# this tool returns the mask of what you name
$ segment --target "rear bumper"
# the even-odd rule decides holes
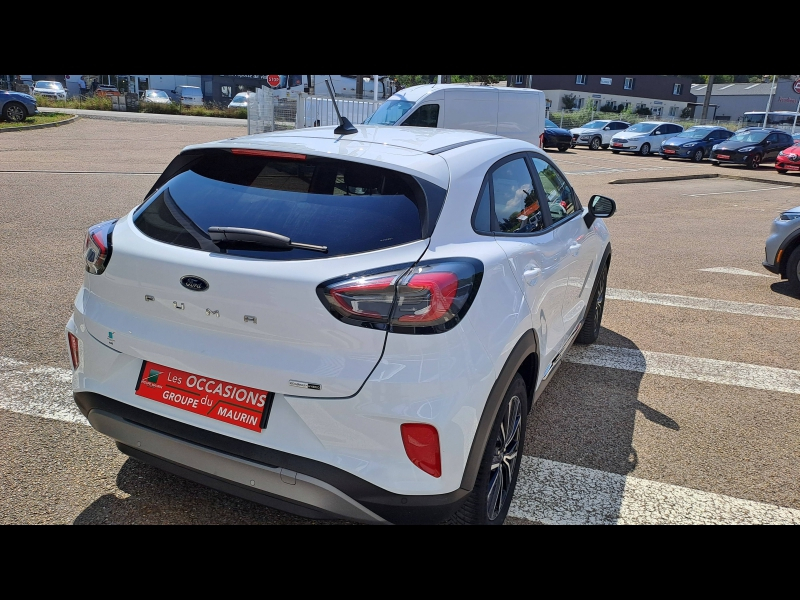
[[[327,464],[224,436],[145,411],[92,392],[74,392],[74,398],[79,408],[96,430],[114,439],[122,452],[152,465],[221,491],[298,515],[311,518],[341,518],[367,523],[440,523],[454,512],[469,492],[460,488],[448,494],[424,496],[405,496],[389,492],[352,474]]]

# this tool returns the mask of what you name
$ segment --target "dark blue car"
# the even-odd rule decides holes
[[[31,116],[38,114],[37,102],[33,96],[14,91],[0,90],[0,118],[8,121],[17,122],[22,121]]]
[[[569,149],[572,139],[572,135],[570,131],[559,127],[555,123],[548,119],[545,119],[545,124],[543,144],[542,148],[555,147],[561,152],[564,152]]]
[[[674,137],[664,141],[661,146],[660,153],[663,159],[676,158],[688,158],[695,162],[700,162],[710,155],[712,147],[716,144],[728,139],[733,136],[733,132],[719,126],[693,126]]]

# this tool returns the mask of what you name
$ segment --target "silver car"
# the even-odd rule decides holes
[[[33,95],[47,97],[58,100],[65,100],[67,96],[66,92],[62,84],[56,81],[37,81],[34,86],[33,91]]]
[[[766,257],[762,264],[769,271],[779,275],[783,279],[788,279],[792,292],[800,296],[800,205],[782,213],[773,221],[770,234],[766,241],[765,248]]]

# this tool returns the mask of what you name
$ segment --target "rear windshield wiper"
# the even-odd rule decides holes
[[[232,227],[220,227],[212,226],[207,229],[212,241],[218,245],[228,242],[238,242],[251,243],[269,247],[286,249],[291,248],[303,249],[327,253],[329,247],[318,245],[306,244],[294,242],[288,237],[277,233],[255,229]]]

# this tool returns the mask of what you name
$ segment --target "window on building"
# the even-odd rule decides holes
[[[228,85],[224,85],[220,87],[221,93],[221,94],[223,98],[228,98],[232,97],[232,86]]]
[[[678,114],[678,108],[677,106],[674,106],[670,107],[669,115],[672,116],[677,116]]]
[[[632,90],[634,87],[634,78],[630,77],[624,79],[624,89],[628,90]]]
[[[577,104],[576,108],[579,109],[583,108],[584,104],[584,98],[578,98],[577,100]]]
[[[577,75],[576,78],[576,84],[581,85],[585,85],[587,76],[585,75]]]
[[[673,95],[680,95],[682,92],[682,84],[678,83],[675,83],[673,87]]]
[[[515,78],[515,84],[518,85],[522,85],[523,83],[523,75],[516,75]]]

